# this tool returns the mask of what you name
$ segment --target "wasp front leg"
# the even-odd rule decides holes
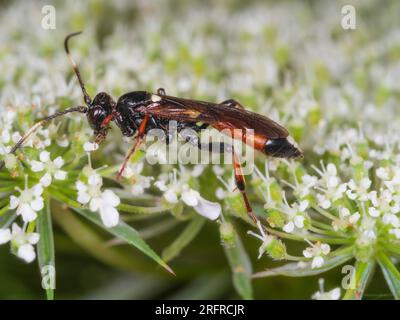
[[[123,164],[117,176],[117,180],[121,180],[120,179],[130,159],[134,154],[138,148],[139,148],[143,141],[143,139],[145,135],[146,127],[149,120],[149,115],[145,115],[139,127],[137,136],[135,137],[133,146],[132,147],[126,156]]]
[[[105,118],[102,122],[101,124],[101,128],[100,132],[96,135],[95,142],[95,143],[99,145],[106,139],[108,132],[110,122],[114,120],[115,117],[119,115],[117,112],[113,112]]]
[[[102,131],[96,135],[95,140],[94,142],[98,145],[99,145],[106,139],[108,132],[108,130],[104,130]]]

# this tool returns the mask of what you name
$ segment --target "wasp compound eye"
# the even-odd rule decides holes
[[[90,109],[87,114],[88,120],[90,125],[96,132],[100,131],[102,123],[106,117],[107,116],[107,112],[100,106],[95,106]]]

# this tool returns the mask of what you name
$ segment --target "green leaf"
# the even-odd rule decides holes
[[[170,261],[174,258],[179,255],[182,250],[195,238],[202,228],[204,224],[205,220],[202,216],[196,216],[188,225],[180,235],[167,247],[163,250],[162,257],[166,262]]]
[[[82,209],[73,208],[73,210],[77,212],[106,231],[112,234],[118,238],[123,240],[129,244],[133,245],[138,249],[156,262],[172,274],[176,275],[173,270],[153,251],[145,241],[141,239],[139,234],[134,228],[120,220],[119,224],[112,228],[108,228],[104,227],[100,217],[97,213]]]
[[[55,254],[53,232],[50,208],[49,200],[47,198],[45,208],[39,213],[36,226],[36,231],[40,234],[40,238],[37,247],[38,262],[39,264],[40,272],[42,276],[42,286],[46,286],[46,295],[48,300],[54,300],[55,278]]]
[[[350,288],[346,292],[343,298],[345,300],[361,300],[363,296],[364,292],[369,281],[372,277],[374,273],[375,265],[374,261],[367,262],[357,261],[355,265],[355,269],[353,272],[352,279],[350,284]]]
[[[386,281],[392,293],[396,300],[400,300],[400,273],[399,271],[388,256],[382,252],[378,252],[378,261]]]
[[[223,245],[225,253],[229,262],[232,271],[233,283],[236,290],[241,297],[248,300],[253,298],[253,293],[251,281],[252,269],[251,262],[239,236],[236,231],[232,228],[233,233],[232,241],[228,244]]]
[[[16,218],[16,216],[15,211],[9,211],[5,213],[0,217],[0,228],[8,228],[13,222]]]
[[[318,275],[336,267],[344,263],[352,258],[352,254],[350,252],[346,252],[342,254],[329,259],[326,259],[323,267],[311,269],[311,262],[306,262],[299,265],[299,263],[289,263],[279,267],[271,269],[268,269],[262,272],[256,273],[253,276],[253,278],[258,278],[275,276],[301,277]]]
[[[62,208],[58,203],[54,203],[52,210],[52,216],[54,223],[61,227],[68,236],[82,248],[92,255],[92,256],[106,264],[116,268],[131,272],[145,271],[149,269],[150,264],[148,262],[141,259],[136,255],[134,256],[130,254],[130,248],[123,248],[120,246],[110,246],[106,236],[95,230],[93,224],[89,221],[84,221],[76,214],[70,210]]]

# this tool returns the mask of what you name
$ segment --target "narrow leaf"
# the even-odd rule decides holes
[[[197,215],[188,225],[180,235],[167,247],[163,250],[162,257],[166,262],[170,261],[174,258],[179,255],[182,250],[195,238],[200,231],[204,224],[205,219]]]
[[[323,273],[340,265],[351,259],[352,257],[351,253],[344,253],[344,254],[336,256],[330,259],[326,259],[324,265],[319,268],[311,268],[311,262],[293,263],[289,263],[279,267],[271,269],[268,269],[262,272],[256,273],[253,276],[253,278],[258,278],[274,276],[302,277],[307,276],[311,276]]]
[[[36,226],[36,231],[40,234],[40,238],[37,247],[38,262],[39,264],[40,272],[42,276],[42,286],[46,291],[46,295],[48,300],[54,300],[55,278],[56,273],[55,270],[55,256],[54,241],[52,224],[49,200],[47,199],[45,208],[39,213]]]
[[[369,281],[372,277],[374,272],[375,266],[375,262],[365,262],[357,261],[355,265],[355,269],[352,275],[352,279],[350,283],[350,288],[348,288],[343,298],[345,300],[361,300],[365,291],[367,285]]]
[[[17,217],[15,213],[15,211],[9,211],[5,213],[0,217],[0,228],[6,228],[10,227],[10,226],[16,218]]]
[[[382,252],[381,251],[378,255],[378,261],[384,276],[389,287],[392,293],[396,300],[400,300],[400,273],[399,271],[388,256]]]
[[[73,212],[63,209],[57,202],[52,209],[52,218],[54,222],[64,230],[67,235],[81,247],[97,259],[115,268],[117,268],[131,272],[135,272],[148,270],[150,264],[145,261],[129,254],[129,249],[120,247],[110,246],[106,238],[96,230],[90,221],[84,221]]]
[[[169,272],[175,275],[175,274],[171,268],[153,251],[145,241],[141,239],[139,234],[134,228],[120,220],[119,224],[112,228],[105,228],[98,214],[90,211],[81,209],[73,208],[73,210],[77,212],[94,223],[101,227],[106,231],[134,246],[138,249],[156,262],[164,268]]]
[[[224,250],[230,265],[232,271],[233,283],[236,290],[241,297],[248,300],[253,298],[253,293],[251,281],[252,269],[251,262],[239,236],[233,227],[232,229],[234,233],[232,242],[228,244],[224,244]]]

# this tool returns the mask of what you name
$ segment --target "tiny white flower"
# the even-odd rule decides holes
[[[369,207],[368,210],[368,212],[370,216],[375,218],[380,216],[380,211],[375,208],[376,207]]]
[[[206,167],[206,165],[197,164],[199,165],[195,165],[193,169],[191,174],[192,174],[193,177],[199,177],[203,172]]]
[[[101,200],[102,202],[100,207],[99,208],[100,215],[102,219],[103,224],[107,227],[113,227],[117,225],[119,221],[119,213],[117,209],[115,208],[120,204],[120,200],[119,197],[115,195],[115,193],[110,190],[105,190],[102,194]]]
[[[389,170],[388,168],[380,167],[376,170],[376,173],[377,177],[383,180],[389,180]]]
[[[287,215],[287,221],[285,225],[281,228],[287,233],[293,232],[295,228],[302,229],[304,228],[305,216],[305,212],[309,204],[308,200],[304,200],[299,203],[295,203],[291,205],[288,204],[285,196],[283,197],[285,203],[281,205],[280,210]]]
[[[384,224],[394,226],[392,227],[399,228],[400,226],[400,220],[398,216],[392,213],[385,213],[383,216],[382,220]]]
[[[198,196],[197,203],[194,207],[197,213],[211,220],[216,220],[221,214],[222,209],[220,204],[216,202],[212,202],[208,200],[203,198],[199,195]]]
[[[322,208],[325,209],[329,209],[331,206],[331,202],[326,196],[321,194],[317,194],[318,205]]]
[[[261,246],[259,248],[259,252],[258,259],[260,259],[265,252],[266,247],[275,239],[274,236],[272,236],[266,233],[262,226],[260,221],[258,221],[257,224],[260,234],[258,234],[252,231],[248,231],[247,233],[261,240],[262,242]]]
[[[83,146],[83,147],[86,152],[90,152],[95,151],[99,148],[99,145],[97,143],[93,142],[85,142]]]
[[[197,205],[199,200],[198,200],[200,195],[199,192],[196,191],[190,188],[189,187],[188,185],[184,185],[182,189],[183,189],[181,195],[183,203],[184,201],[188,206],[192,206],[193,207]]]
[[[78,202],[84,205],[89,205],[89,209],[94,212],[99,212],[101,218],[104,225],[110,228],[116,226],[119,222],[119,213],[116,208],[120,203],[120,199],[113,191],[109,190],[101,191],[102,183],[102,179],[100,175],[93,170],[88,170],[88,182],[86,185],[82,180],[78,180],[75,185],[78,192],[77,199]]]
[[[65,148],[69,146],[69,141],[65,136],[64,138],[60,138],[56,140],[57,145],[63,148]]]
[[[30,162],[31,166],[31,170],[35,172],[40,172],[45,171],[45,173],[40,180],[40,183],[45,187],[47,187],[51,184],[53,176],[57,180],[66,180],[67,173],[60,168],[64,165],[64,160],[59,156],[52,160],[51,160],[49,151],[42,151],[39,156],[39,161],[33,160]]]
[[[317,177],[306,174],[302,176],[302,182],[295,187],[295,193],[297,193],[301,199],[307,196],[310,192],[311,188],[316,187],[314,186],[318,183],[318,179]]]
[[[324,291],[324,281],[323,279],[319,279],[319,282],[320,290],[312,295],[312,299],[317,300],[338,300],[340,299],[341,291],[339,287],[333,289],[327,292]]]
[[[371,185],[372,181],[368,178],[362,178],[359,184],[357,185],[355,181],[352,178],[348,183],[349,190],[345,191],[349,199],[354,200],[359,199],[357,200],[363,201],[367,201],[369,197],[369,195],[368,190]]]
[[[144,166],[142,161],[138,163],[133,165],[129,164],[126,168],[123,173],[123,176],[128,179],[131,184],[131,192],[132,194],[137,196],[143,194],[147,188],[151,187],[151,181],[155,178],[151,177],[148,177],[141,175]]]
[[[12,228],[11,242],[12,246],[16,249],[17,256],[22,259],[28,263],[32,262],[36,257],[34,246],[39,242],[40,236],[38,233],[27,233],[20,227],[15,223],[13,223]]]
[[[178,203],[180,198],[187,206],[193,207],[196,212],[201,215],[209,219],[213,220],[217,219],[220,215],[222,210],[220,204],[215,202],[212,202],[201,197],[199,192],[189,187],[189,185],[183,181],[178,181],[176,175],[176,170],[173,174],[169,177],[170,183],[167,185],[165,180],[159,180],[154,183],[155,186],[163,192],[163,196],[165,200],[169,203],[174,204]]]
[[[341,183],[340,179],[337,175],[337,170],[335,165],[331,163],[328,164],[326,168],[321,161],[322,170],[321,170],[314,166],[312,166],[318,173],[321,177],[317,184],[315,188],[322,192],[317,194],[318,205],[324,209],[329,209],[332,205],[332,203],[341,198],[344,192],[346,192],[347,187],[347,183]]]
[[[3,244],[9,242],[12,238],[10,229],[0,229],[0,244]]]
[[[394,229],[390,229],[389,232],[391,234],[395,236],[395,238],[399,240],[400,238],[400,228],[392,228]]]
[[[293,222],[291,221],[290,221],[284,225],[282,229],[284,231],[287,233],[291,233],[294,229],[294,227],[295,227]]]
[[[27,182],[24,190],[17,188],[20,193],[19,197],[12,195],[10,197],[9,209],[16,209],[16,214],[22,216],[24,222],[30,222],[36,219],[38,211],[42,210],[44,206],[44,202],[41,196],[43,189],[41,185],[39,184],[31,188],[27,188]]]
[[[178,200],[177,193],[173,190],[167,190],[164,194],[164,198],[165,198],[167,202],[174,204],[178,202]]]
[[[303,252],[304,257],[312,259],[311,266],[312,269],[322,267],[324,263],[324,257],[328,255],[330,252],[330,246],[327,244],[322,243],[318,242],[316,244],[312,244],[311,242],[307,241],[310,245],[310,247],[306,248]]]
[[[357,243],[361,246],[368,246],[375,242],[377,237],[376,223],[377,219],[373,218],[368,215],[363,215],[361,221],[360,225],[358,227],[358,234]]]

